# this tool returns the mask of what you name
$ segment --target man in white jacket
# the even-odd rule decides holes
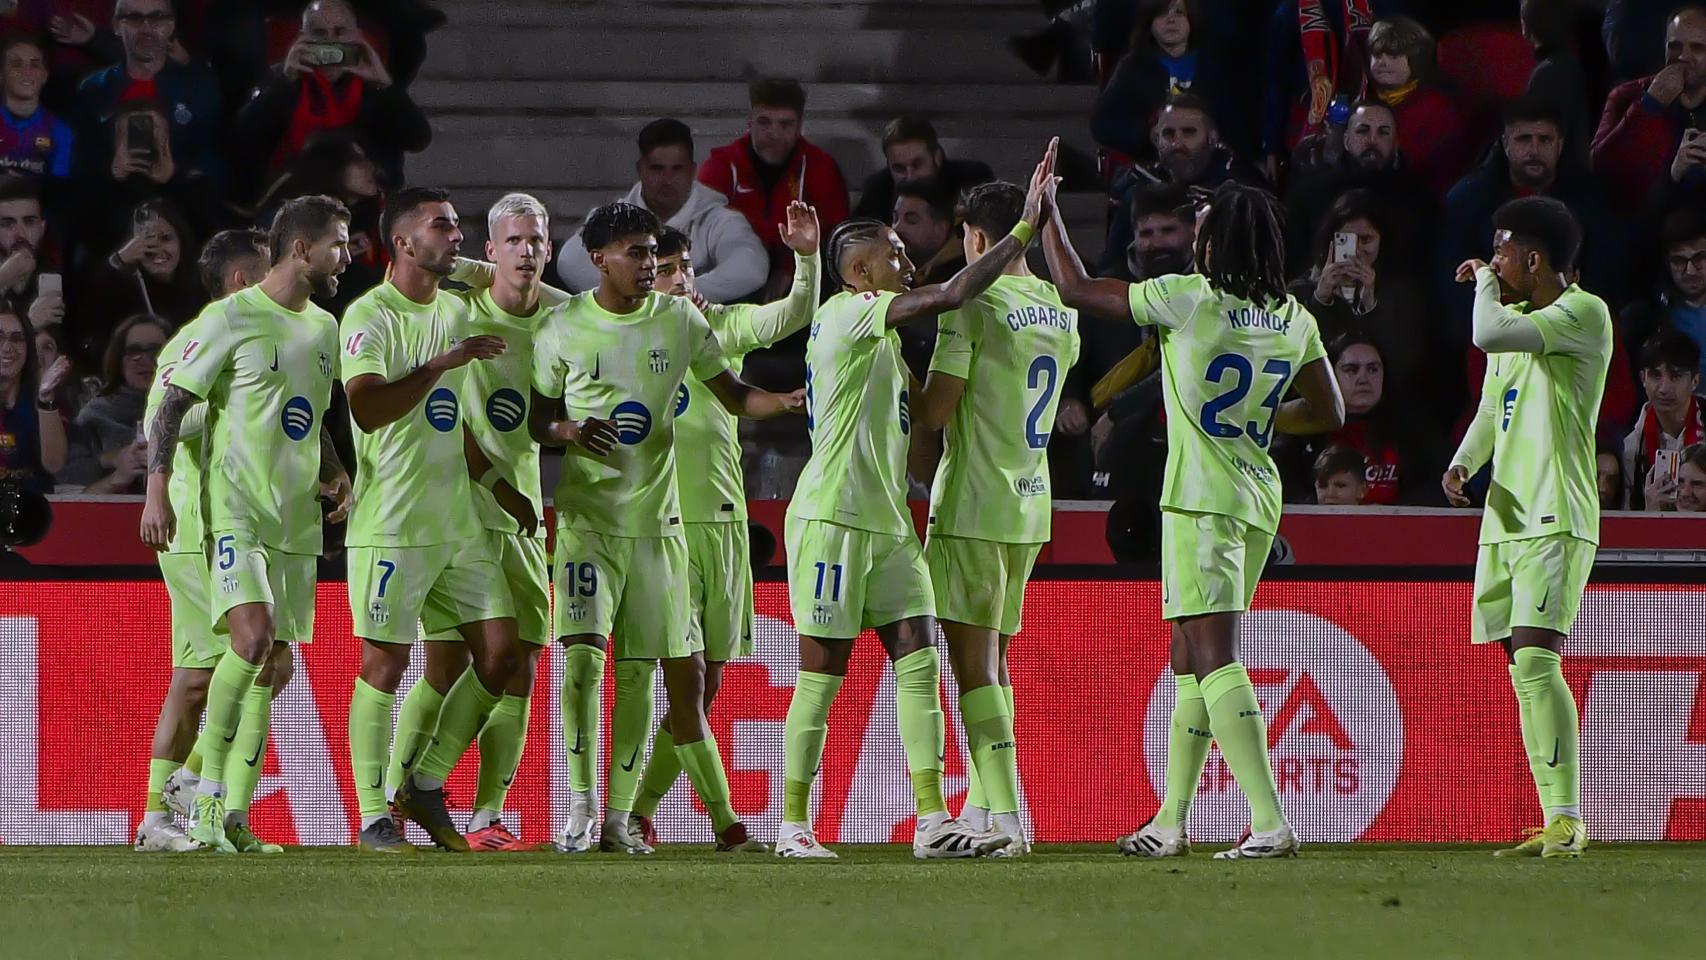
[[[694,250],[697,292],[713,303],[731,303],[761,288],[767,279],[769,263],[766,251],[744,216],[728,207],[726,196],[696,181],[693,140],[689,128],[680,121],[666,118],[653,121],[642,129],[638,138],[640,156],[635,166],[639,180],[622,199],[650,210],[663,222],[689,235]],[[563,245],[556,266],[566,288],[577,293],[597,286],[599,277],[578,232]]]

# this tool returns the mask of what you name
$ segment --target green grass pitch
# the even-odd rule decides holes
[[[275,857],[137,854],[123,848],[0,848],[0,957],[264,960],[268,958],[423,960],[427,958],[814,958],[1169,957],[1186,950],[1208,957],[1488,957],[1605,958],[1699,956],[1706,933],[1706,845],[1598,845],[1579,861],[1495,860],[1486,847],[1310,846],[1299,859],[1279,862],[1213,862],[1202,848],[1188,858],[1152,862],[1118,857],[1109,846],[1042,846],[1030,860],[917,863],[904,846],[839,846],[840,863],[783,862],[771,857],[721,858],[705,848],[663,848],[656,857],[422,854],[393,860],[346,850],[296,849]]]

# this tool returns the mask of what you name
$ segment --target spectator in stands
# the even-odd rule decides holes
[[[1633,344],[1644,344],[1650,336],[1660,328],[1669,327],[1685,333],[1706,353],[1706,212],[1694,207],[1686,207],[1668,214],[1662,223],[1661,236],[1665,261],[1664,282],[1656,298],[1632,305],[1623,311],[1621,322],[1623,335]]]
[[[81,292],[71,326],[73,338],[83,356],[99,355],[118,323],[137,314],[152,315],[174,328],[192,319],[208,302],[191,255],[200,245],[180,213],[168,201],[158,200],[139,205],[132,213],[133,232],[123,244],[89,269],[79,286]]]
[[[1675,495],[1676,511],[1685,513],[1706,512],[1706,444],[1696,443],[1684,449],[1680,457]]]
[[[1619,81],[1649,75],[1665,66],[1664,43],[1668,23],[1682,0],[1606,0],[1601,32],[1612,77]]]
[[[1314,252],[1314,242],[1322,217],[1336,198],[1355,188],[1375,191],[1388,210],[1403,210],[1405,215],[1393,223],[1394,229],[1386,244],[1396,256],[1408,258],[1432,249],[1432,227],[1437,215],[1437,202],[1429,189],[1410,172],[1405,156],[1399,151],[1395,113],[1381,100],[1366,100],[1354,105],[1341,139],[1324,134],[1306,138],[1294,157],[1289,187],[1284,197],[1287,211],[1287,253],[1292,271],[1304,269]]]
[[[893,215],[897,184],[930,180],[938,181],[955,201],[967,188],[995,180],[993,170],[982,161],[947,158],[933,126],[922,116],[908,114],[891,121],[885,130],[882,142],[885,166],[865,180],[854,216],[886,220]]]
[[[265,229],[285,200],[308,195],[329,195],[341,201],[351,213],[349,228],[351,262],[340,279],[337,292],[329,297],[315,297],[315,303],[339,316],[347,304],[382,281],[389,260],[380,225],[385,199],[385,183],[363,147],[345,131],[321,131],[313,136],[261,198],[253,222]]]
[[[1598,496],[1601,510],[1605,511],[1622,509],[1624,505],[1624,485],[1623,481],[1621,443],[1602,436],[1596,443],[1596,467]]]
[[[1706,129],[1706,9],[1691,5],[1674,14],[1665,33],[1665,67],[1656,74],[1627,82],[1610,91],[1590,150],[1594,171],[1614,187],[1618,202],[1635,207],[1645,202],[1669,172],[1680,181],[1692,162],[1699,162],[1691,155],[1678,169],[1678,147],[1684,143],[1686,132]]]
[[[915,285],[919,286],[944,282],[965,265],[961,235],[955,224],[955,198],[943,185],[933,182],[906,182],[899,187],[892,214],[892,224],[905,246],[909,260],[916,265]]]
[[[1413,175],[1429,186],[1437,197],[1443,197],[1472,162],[1473,150],[1467,118],[1453,99],[1438,85],[1434,38],[1423,26],[1408,17],[1394,17],[1377,22],[1371,30],[1369,44],[1369,75],[1372,95],[1392,107],[1397,125],[1399,152],[1404,155]]]
[[[319,131],[345,131],[359,142],[390,184],[403,184],[403,154],[424,150],[431,141],[431,126],[406,91],[396,84],[380,56],[361,31],[354,12],[346,0],[316,0],[303,11],[300,34],[275,74],[240,111],[234,126],[235,161],[239,170],[252,171],[249,182],[236,185],[241,197],[255,197]]]
[[[1533,194],[1549,195],[1565,203],[1580,222],[1586,239],[1581,264],[1583,286],[1615,306],[1623,303],[1627,291],[1627,242],[1624,224],[1614,216],[1599,183],[1586,170],[1571,162],[1563,151],[1562,124],[1547,105],[1520,100],[1507,107],[1501,140],[1484,163],[1453,187],[1444,204],[1435,267],[1437,305],[1445,309],[1444,321],[1457,344],[1467,344],[1471,291],[1464,285],[1452,282],[1456,265],[1485,252],[1491,240],[1493,211],[1512,198]]]
[[[1641,383],[1648,399],[1623,445],[1623,473],[1630,509],[1652,509],[1650,501],[1657,493],[1667,502],[1675,498],[1675,462],[1678,451],[1706,440],[1703,422],[1706,399],[1699,395],[1701,350],[1693,340],[1673,329],[1663,329],[1644,342],[1640,357]]]
[[[793,255],[779,235],[779,226],[789,202],[801,199],[816,208],[823,233],[827,237],[850,213],[846,182],[833,156],[802,136],[805,91],[795,79],[765,78],[754,81],[749,88],[750,109],[747,134],[711,152],[698,170],[698,181],[723,194],[733,208],[744,216],[769,254],[770,265],[763,300],[779,299],[792,281]],[[696,251],[700,248],[700,238],[692,237]]]
[[[61,356],[42,372],[34,341],[35,337],[27,318],[0,305],[0,477],[16,481],[26,490],[44,494],[52,491],[52,474],[64,466],[68,454],[65,423],[54,401],[70,370],[69,361]]]
[[[64,419],[71,420],[86,401],[96,395],[99,389],[99,378],[83,375],[75,357],[69,335],[63,323],[53,322],[36,329],[35,338],[38,366],[42,371],[53,371],[62,357],[68,372],[54,384],[53,401]]]
[[[1105,251],[1098,275],[1134,282],[1170,274],[1191,273],[1194,251],[1194,208],[1186,188],[1166,183],[1144,184],[1137,190],[1128,209],[1132,241],[1123,249]]]
[[[665,224],[688,234],[693,250],[696,290],[712,303],[731,303],[746,297],[763,288],[772,263],[746,215],[730,207],[726,196],[694,179],[694,144],[690,129],[678,120],[665,118],[649,122],[638,134],[637,182],[621,200],[647,208]],[[577,231],[561,248],[557,261],[558,273],[568,290],[579,292],[597,287],[599,276]],[[778,216],[786,204],[777,205]],[[746,187],[748,196],[757,188]],[[766,107],[766,115],[777,112]],[[845,196],[841,204],[845,218]]]
[[[1315,504],[1325,506],[1358,506],[1364,503],[1369,492],[1368,465],[1361,451],[1345,446],[1333,445],[1328,447],[1316,458],[1313,468]]]
[[[1580,161],[1587,161],[1591,135],[1587,78],[1580,60],[1571,46],[1577,4],[1572,0],[1523,0],[1520,9],[1520,24],[1524,36],[1534,48],[1536,63],[1528,81],[1524,98],[1548,105],[1563,122],[1565,152]]]
[[[1440,395],[1447,385],[1433,374],[1443,348],[1426,301],[1426,283],[1409,260],[1389,245],[1391,211],[1373,191],[1358,188],[1341,195],[1321,218],[1308,250],[1313,259],[1307,273],[1292,284],[1291,293],[1316,317],[1323,340],[1331,341],[1356,330],[1369,338],[1385,358],[1384,380],[1396,393],[1425,406],[1440,405],[1431,413],[1442,422],[1449,420],[1456,407]]]
[[[1130,50],[1121,58],[1105,88],[1099,94],[1091,120],[1091,133],[1097,142],[1143,164],[1156,159],[1151,137],[1152,122],[1169,97],[1189,91],[1210,102],[1217,117],[1231,117],[1248,99],[1247,92],[1230,88],[1218,67],[1220,50],[1205,46],[1197,0],[1139,0]]]
[[[33,326],[64,320],[63,291],[43,297],[39,295],[39,276],[52,267],[52,252],[45,242],[48,229],[38,186],[29,178],[0,176],[0,300],[6,301],[12,309],[28,317]]]
[[[147,392],[155,373],[158,354],[171,334],[167,323],[146,315],[135,315],[119,325],[106,348],[102,393],[84,406],[75,419],[70,460],[59,474],[60,483],[85,483],[84,493],[139,493],[146,463],[147,445],[140,428]]]
[[[3,79],[4,111],[0,125],[0,172],[13,173],[60,181],[70,176],[73,136],[69,126],[42,106],[42,93],[49,79],[45,53],[40,43],[31,37],[12,37],[0,42],[0,75]]]

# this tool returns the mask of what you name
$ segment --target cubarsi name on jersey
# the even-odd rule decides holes
[[[1225,311],[1229,324],[1233,329],[1238,329],[1254,327],[1282,333],[1289,333],[1289,319],[1255,307],[1244,307]]]
[[[1052,307],[1030,305],[1009,312],[1006,317],[1006,324],[1016,332],[1028,327],[1037,326],[1045,326],[1065,330],[1071,329],[1073,313]]]

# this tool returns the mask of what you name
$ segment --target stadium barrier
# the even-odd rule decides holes
[[[1502,653],[1468,645],[1469,571],[1456,569],[1390,580],[1347,579],[1299,570],[1265,582],[1244,628],[1243,653],[1266,714],[1285,808],[1306,841],[1503,841],[1540,822]],[[150,736],[169,672],[167,596],[157,579],[92,579],[64,570],[65,578],[0,583],[0,843],[127,843],[140,816]],[[1023,797],[1034,836],[1043,841],[1105,841],[1140,824],[1158,805],[1173,690],[1156,581],[1107,579],[1105,570],[1047,571],[1031,585],[1023,629],[1012,650]],[[1672,568],[1595,577],[1568,645],[1564,669],[1581,707],[1585,815],[1600,840],[1706,840],[1706,587],[1698,569]],[[320,585],[316,642],[300,652],[296,678],[278,699],[253,818],[259,833],[285,843],[352,843],[358,820],[348,767],[347,710],[358,658],[342,583]],[[910,839],[913,802],[893,713],[894,681],[875,642],[862,642],[835,707],[814,807],[820,838],[837,843]],[[783,807],[783,724],[795,676],[796,650],[783,583],[759,583],[757,655],[729,666],[713,718],[738,810],[760,837],[773,836]],[[562,659],[555,648],[543,660],[529,743],[504,819],[530,840],[544,840],[563,825],[569,803],[556,706]],[[1200,840],[1233,840],[1247,823],[1247,809],[1217,752],[1199,784],[1191,831]],[[709,841],[709,824],[682,780],[659,809],[658,826],[665,841]],[[944,784],[951,798],[965,791],[965,758],[952,681],[944,664],[949,740]],[[473,794],[473,754],[450,781],[451,796],[464,804]]]

